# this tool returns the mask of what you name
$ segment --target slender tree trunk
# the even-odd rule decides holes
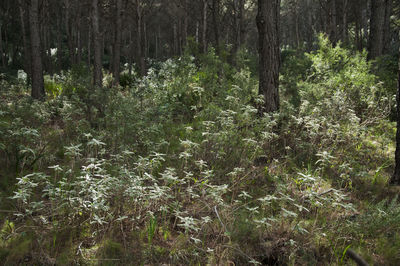
[[[128,67],[129,69],[128,70],[130,76],[132,73],[132,69],[134,53],[134,46],[133,42],[132,33],[133,29],[132,28],[132,24],[130,25],[129,34],[129,50],[128,55],[129,53],[128,64],[129,65]]]
[[[117,0],[116,5],[116,25],[115,34],[114,53],[113,62],[114,64],[113,69],[114,85],[119,85],[120,63],[121,46],[122,26],[122,0]]]
[[[18,0],[19,10],[20,20],[22,35],[24,50],[23,48],[24,54],[24,63],[25,71],[27,74],[28,80],[29,82],[32,78],[31,63],[30,51],[30,47],[28,41],[26,29],[25,24],[25,17],[24,6],[21,0]]]
[[[157,60],[158,56],[158,41],[159,43],[158,38],[158,33],[156,33],[155,36],[155,57]]]
[[[40,35],[39,28],[40,28],[39,21],[39,4],[38,0],[31,0],[30,3],[29,17],[30,19],[30,35],[31,45],[32,67],[32,87],[31,96],[35,99],[43,100],[45,96],[43,73],[42,61],[41,54]]]
[[[72,32],[72,28],[70,24],[70,8],[71,8],[70,4],[70,0],[65,0],[65,25],[67,40],[69,52],[70,64],[71,66],[75,64],[75,54],[73,36]]]
[[[87,42],[88,40],[87,45],[87,64],[89,68],[91,64],[91,41],[92,37],[91,34],[92,36],[91,27],[92,29],[91,25],[88,25],[88,37]]]
[[[189,19],[188,14],[188,0],[184,0],[184,12],[183,29],[183,47],[186,47],[187,43],[188,33],[188,23]]]
[[[199,21],[196,21],[196,31],[195,38],[197,45],[199,42]]]
[[[382,55],[383,49],[383,32],[385,13],[385,0],[375,0],[371,2],[371,13],[370,28],[370,32],[368,48],[368,59],[370,60]]]
[[[206,39],[207,31],[207,10],[208,0],[203,0],[203,25],[202,40],[202,44],[203,52],[206,53],[207,51],[207,37]]]
[[[219,53],[219,44],[220,40],[219,33],[219,21],[218,19],[220,15],[219,13],[220,5],[219,0],[212,0],[212,9],[213,7],[212,13],[212,17],[214,29],[214,32],[215,46],[217,50],[217,53]]]
[[[61,24],[62,26],[61,17],[62,16],[58,16],[57,19],[57,65],[58,71],[61,71],[62,69],[62,29]]]
[[[177,55],[178,53],[178,43],[177,28],[176,23],[174,23],[173,26],[173,41],[174,39],[173,43],[174,43],[173,47],[173,51],[174,55]]]
[[[94,58],[93,81],[93,85],[98,88],[102,87],[102,69],[101,54],[102,56],[101,47],[101,37],[99,29],[99,19],[98,0],[92,0],[92,22],[93,36]]]
[[[142,50],[144,51],[143,54],[143,58],[147,58],[148,56],[148,47],[147,30],[146,21],[143,21],[143,39],[142,46],[143,44]]]
[[[390,18],[392,14],[392,0],[386,0],[385,3],[385,12],[383,28],[383,40],[382,38],[383,44],[383,49],[382,53],[386,53],[388,52],[390,47],[391,35]]]
[[[142,35],[142,22],[143,20],[142,15],[141,4],[140,0],[136,0],[136,4],[137,32],[137,58],[140,65],[140,72],[142,76],[144,76],[146,71],[145,66],[143,43],[144,43]]]
[[[264,95],[265,103],[262,111],[267,112],[271,112],[279,110],[279,93],[278,89],[279,85],[280,51],[279,48],[279,27],[280,5],[280,0],[258,0],[258,4],[257,25],[259,37],[259,94]]]
[[[80,15],[79,15],[77,23],[76,39],[77,45],[77,64],[79,65],[81,63],[82,57],[82,48],[81,31],[82,27],[81,23],[81,19],[82,19]]]
[[[348,4],[348,0],[343,0],[343,7],[342,14],[343,12],[342,23],[342,39],[343,43],[347,43],[348,41],[348,33],[347,16]]]
[[[330,4],[329,8],[330,14],[330,23],[329,36],[332,43],[336,43],[337,41],[337,23],[336,4],[336,0],[330,0]]]
[[[3,47],[2,29],[2,24],[0,21],[0,51],[1,57],[2,67],[4,68],[6,67],[5,58]]]
[[[396,185],[400,185],[400,47],[399,49],[398,70],[398,75],[397,92],[396,96],[397,104],[396,110],[397,120],[396,143],[395,160],[395,170],[393,175],[390,181],[390,183]],[[399,35],[400,37],[400,33],[399,31]]]

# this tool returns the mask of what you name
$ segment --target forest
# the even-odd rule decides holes
[[[0,0],[0,265],[400,265],[400,0]]]

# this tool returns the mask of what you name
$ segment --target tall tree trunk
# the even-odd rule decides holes
[[[129,75],[133,74],[132,73],[132,69],[134,53],[134,46],[133,42],[132,33],[133,29],[132,28],[132,24],[130,24],[129,35],[129,42],[128,63],[128,67]]]
[[[69,52],[70,64],[71,66],[75,64],[75,53],[73,37],[72,31],[72,27],[70,24],[70,11],[71,7],[70,4],[70,0],[65,0],[65,24],[66,34]]]
[[[30,46],[29,46],[27,34],[25,24],[25,15],[23,2],[20,0],[18,0],[19,9],[20,21],[21,26],[23,43],[24,49],[23,48],[24,54],[24,69],[27,74],[28,80],[28,84],[32,79],[31,63],[30,50]]]
[[[2,24],[0,21],[0,51],[2,66],[4,69],[6,66],[5,57],[3,47],[2,29]]]
[[[329,36],[332,43],[336,43],[337,41],[337,23],[336,4],[336,0],[330,0],[329,10],[330,12],[330,23]]]
[[[400,185],[400,47],[399,49],[398,70],[398,74],[397,93],[396,97],[397,103],[396,112],[397,118],[397,122],[396,141],[395,162],[395,170],[393,175],[390,181],[390,183],[396,185]],[[400,33],[399,31],[399,35],[400,37]]]
[[[62,26],[61,17],[62,16],[58,16],[57,19],[57,65],[58,71],[61,71],[62,69],[62,29],[61,24]]]
[[[98,0],[92,0],[92,20],[93,38],[94,58],[93,81],[93,85],[98,88],[102,87],[102,64],[101,59],[102,51],[101,40],[102,40],[99,29],[99,19]]]
[[[145,68],[144,51],[143,47],[142,26],[142,22],[143,20],[142,15],[141,2],[140,0],[136,0],[136,5],[137,33],[137,61],[139,62],[140,66],[140,72],[142,76],[144,76],[146,71]]]
[[[199,42],[199,21],[196,21],[196,29],[195,38],[197,45]]]
[[[257,25],[259,37],[259,94],[264,95],[265,103],[262,111],[267,112],[271,112],[279,110],[279,90],[278,92],[279,82],[280,52],[279,47],[279,27],[280,5],[280,0],[258,0],[258,4]]]
[[[383,49],[382,53],[387,53],[389,50],[391,38],[391,31],[390,22],[390,18],[392,14],[392,0],[386,0],[385,3],[385,12],[383,28],[383,40],[382,38],[383,44]]]
[[[215,46],[217,50],[217,53],[219,53],[219,44],[220,40],[219,33],[219,22],[218,17],[219,19],[220,13],[219,15],[220,4],[219,0],[212,0],[212,8],[213,8],[212,12],[212,16],[214,31]]]
[[[174,55],[177,55],[178,53],[178,43],[177,28],[176,23],[174,23],[173,26],[173,51]]]
[[[203,52],[206,53],[207,51],[207,37],[206,39],[207,33],[207,14],[208,0],[203,0],[203,25],[202,40],[202,44]]]
[[[188,0],[184,0],[184,11],[183,28],[183,32],[182,36],[183,40],[183,47],[186,47],[187,43],[188,33],[188,23],[189,19],[188,12]]]
[[[90,67],[91,63],[91,42],[92,36],[91,25],[88,25],[88,35],[87,42],[88,40],[87,45],[87,66]]]
[[[41,51],[39,25],[39,0],[31,0],[30,3],[29,17],[30,19],[30,38],[31,42],[32,72],[32,87],[31,96],[35,99],[43,100],[45,96],[44,84],[43,75],[43,69],[42,64]]]
[[[370,32],[368,48],[368,59],[370,60],[382,55],[383,49],[383,31],[385,15],[385,0],[375,0],[371,2],[371,11],[370,28]]]
[[[78,66],[81,62],[82,58],[82,42],[81,37],[82,39],[81,32],[82,28],[81,21],[82,19],[80,13],[78,16],[77,26],[76,35],[76,39],[77,45],[76,43],[77,49],[77,58],[76,58]]]
[[[348,0],[343,0],[342,19],[342,41],[343,43],[347,43],[348,41],[348,33],[347,16],[348,4]]]
[[[115,27],[116,25],[115,32],[114,55],[113,60],[113,69],[114,85],[119,85],[120,69],[120,57],[121,51],[122,21],[122,0],[116,0],[116,22]]]

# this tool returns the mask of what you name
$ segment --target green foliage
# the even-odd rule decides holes
[[[368,121],[377,117],[380,113],[384,117],[388,112],[388,107],[393,95],[388,95],[381,83],[379,83],[375,75],[371,74],[371,65],[366,59],[366,53],[361,53],[351,54],[350,51],[342,48],[338,45],[333,48],[328,38],[321,35],[319,38],[319,50],[315,53],[307,55],[312,62],[311,71],[307,80],[300,83],[300,93],[305,101],[311,103],[310,107],[319,106],[324,106],[328,110],[349,110],[355,113],[357,117],[364,121]],[[334,106],[326,106],[327,100],[331,100]],[[309,108],[308,112],[313,111]]]
[[[227,264],[232,261],[238,264],[340,264],[345,247],[357,248],[371,262],[387,264],[398,262],[397,253],[399,229],[398,200],[387,199],[386,181],[391,170],[395,127],[386,118],[390,100],[383,84],[372,74],[363,54],[354,54],[338,46],[333,47],[321,36],[319,50],[307,55],[288,50],[283,52],[283,68],[281,78],[283,97],[280,114],[260,114],[256,107],[264,102],[257,92],[258,83],[252,68],[252,56],[243,50],[239,52],[236,68],[228,65],[222,51],[219,57],[212,48],[207,54],[194,57],[188,52],[183,57],[152,63],[147,75],[142,78],[122,72],[121,87],[108,87],[111,76],[105,75],[103,88],[93,90],[90,86],[91,74],[82,66],[48,79],[48,89],[56,94],[41,103],[30,100],[23,84],[1,83],[6,89],[0,92],[6,104],[0,106],[0,159],[1,169],[13,169],[7,175],[12,185],[11,200],[14,206],[1,231],[1,255],[11,264],[17,264],[24,255],[13,249],[20,248],[38,264],[70,263],[89,264],[98,259],[100,264],[125,265],[133,261],[139,264]],[[375,192],[378,200],[369,203]],[[40,236],[32,243],[32,236]]]

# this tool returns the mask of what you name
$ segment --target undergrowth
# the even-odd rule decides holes
[[[243,61],[234,68],[223,61],[212,50],[200,59],[187,55],[155,64],[144,77],[124,73],[124,87],[108,87],[110,77],[105,75],[103,89],[92,90],[86,68],[78,68],[47,79],[48,100],[34,103],[28,96],[24,79],[12,84],[4,81],[0,84],[0,159],[1,169],[2,225],[0,235],[0,259],[7,264],[76,264],[127,265],[152,264],[193,265],[260,264],[265,265],[334,264],[341,265],[349,263],[343,253],[350,247],[371,263],[393,265],[400,263],[400,207],[396,193],[386,186],[392,169],[395,125],[387,119],[393,98],[371,70],[365,54],[353,54],[339,46],[334,47],[321,36],[319,51],[298,57],[289,53],[284,59],[281,78],[282,106],[280,113],[260,114],[256,108],[264,101],[257,94],[257,80]],[[291,77],[293,66],[305,69]]]

